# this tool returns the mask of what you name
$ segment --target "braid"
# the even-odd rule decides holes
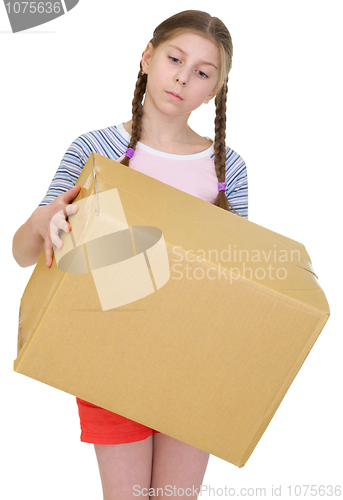
[[[214,152],[215,154],[214,161],[218,182],[225,182],[226,148],[225,140],[226,136],[226,103],[228,87],[227,84],[228,80],[226,80],[220,90],[217,94],[215,100],[216,111],[215,122],[215,129]],[[225,191],[221,190],[219,192],[214,205],[229,211],[233,211],[237,213],[227,199]]]
[[[142,123],[143,109],[142,102],[146,89],[147,79],[147,75],[142,73],[142,67],[140,64],[140,70],[138,76],[134,93],[134,97],[132,103],[132,128],[131,139],[129,144],[127,148],[132,148],[134,151],[140,138],[142,130],[141,121]],[[120,163],[129,166],[130,159],[126,155]]]

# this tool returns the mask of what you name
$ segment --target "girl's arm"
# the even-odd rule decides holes
[[[78,142],[81,138],[79,138],[72,143],[66,152],[53,178],[47,193],[38,207],[29,218],[18,230],[13,237],[12,252],[15,259],[20,266],[25,267],[36,264],[43,250],[45,250],[46,263],[47,267],[51,267],[53,252],[53,243],[61,249],[62,243],[58,236],[59,229],[69,232],[70,228],[69,224],[65,220],[68,215],[77,211],[78,207],[69,203],[76,197],[81,187],[75,185],[85,163],[80,156],[85,154]]]
[[[241,216],[248,219],[248,181],[246,164],[241,156],[237,154],[234,150],[227,148],[226,165],[226,176],[227,180],[226,195],[229,202],[238,213]]]
[[[12,251],[14,258],[20,266],[25,267],[35,264],[38,260],[43,250],[45,250],[46,263],[47,267],[51,267],[53,252],[53,244],[61,248],[63,244],[57,235],[60,229],[69,232],[71,228],[65,219],[71,214],[76,212],[78,209],[77,205],[70,205],[71,201],[76,197],[81,187],[77,185],[71,189],[55,198],[52,202],[44,206],[38,207],[24,224],[18,229],[13,238]]]
[[[115,159],[119,157],[125,152],[126,146],[116,127],[111,127],[84,134],[75,139],[64,155],[47,192],[39,207],[34,211],[30,217],[18,230],[14,236],[12,250],[14,258],[20,266],[25,267],[36,263],[45,248],[46,264],[49,268],[52,264],[53,244],[60,248],[62,247],[62,242],[58,237],[59,228],[69,233],[70,227],[66,220],[66,216],[77,211],[77,205],[69,205],[79,192],[80,187],[75,185],[80,174],[92,151],[105,155],[104,151],[109,147],[109,157]]]

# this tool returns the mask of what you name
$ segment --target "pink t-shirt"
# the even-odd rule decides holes
[[[138,141],[134,155],[130,161],[129,167],[133,169],[156,179],[164,183],[211,203],[214,203],[218,193],[218,179],[215,170],[214,162],[211,157],[214,153],[213,145],[205,151],[199,153],[188,155],[178,155],[161,152],[139,142]],[[117,128],[121,135],[129,141],[130,136],[121,123]],[[117,161],[119,162],[124,158],[123,154]]]

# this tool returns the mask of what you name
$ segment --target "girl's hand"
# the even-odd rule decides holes
[[[80,190],[80,186],[76,185],[71,189],[60,195],[47,205],[42,207],[38,207],[33,215],[32,224],[32,230],[36,235],[40,235],[44,242],[44,247],[47,267],[51,267],[53,254],[53,243],[59,248],[62,248],[63,244],[58,235],[60,229],[68,233],[71,229],[70,225],[66,220],[68,215],[76,213],[78,209],[78,205],[70,205],[71,201],[77,196]]]
[[[63,247],[63,243],[59,236],[59,231],[63,230],[67,233],[71,231],[71,225],[66,221],[66,217],[77,212],[78,210],[78,206],[69,204],[63,209],[62,209],[53,216],[50,222],[50,232],[52,244],[54,244],[57,248],[61,249]]]

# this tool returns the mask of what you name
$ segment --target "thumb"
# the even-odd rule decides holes
[[[61,195],[62,200],[66,203],[70,203],[78,194],[81,188],[79,185],[75,185],[74,187]]]

